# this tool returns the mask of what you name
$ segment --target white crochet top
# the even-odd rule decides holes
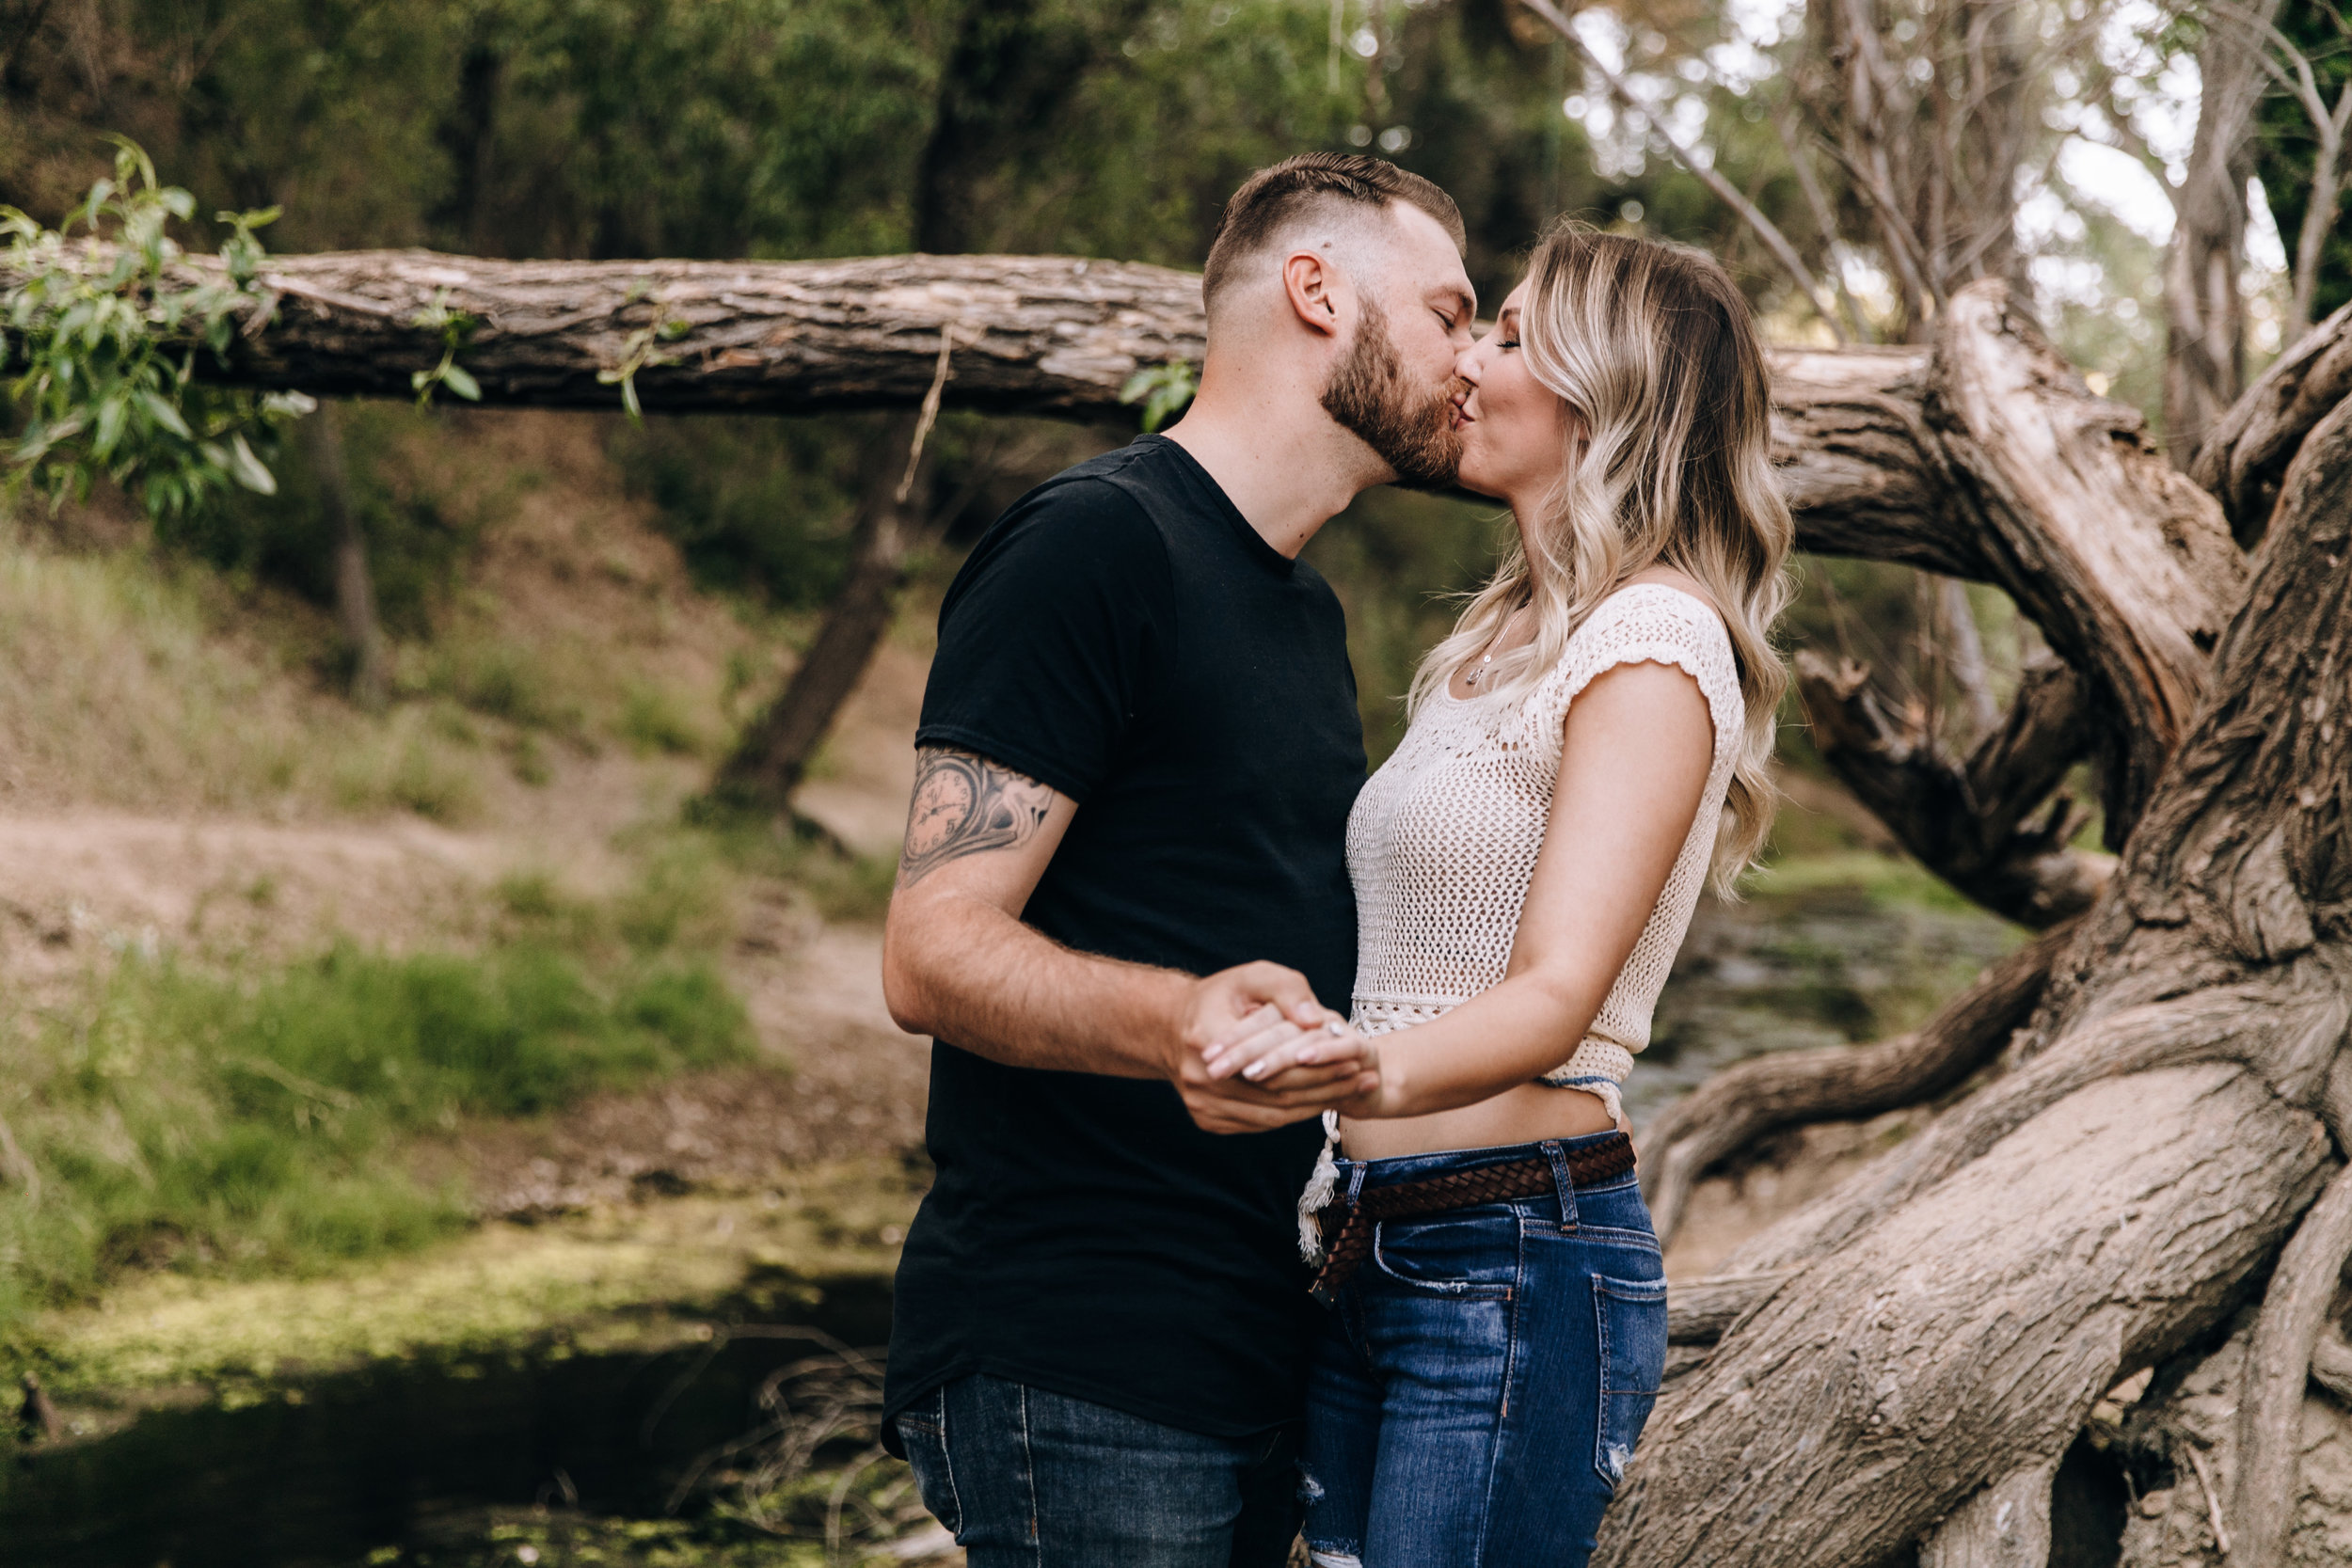
[[[1350,814],[1346,848],[1359,908],[1359,968],[1353,993],[1353,1024],[1364,1035],[1378,1035],[1431,1020],[1503,979],[1550,812],[1568,705],[1592,679],[1620,664],[1653,662],[1679,667],[1694,677],[1710,708],[1715,733],[1713,759],[1698,811],[1652,913],[1584,1038],[1543,1080],[1594,1091],[1623,1124],[1617,1088],[1648,1041],[1654,1006],[1689,925],[1709,867],[1744,721],[1744,705],[1732,646],[1718,614],[1705,601],[1662,583],[1625,587],[1602,601],[1571,637],[1560,663],[1522,698],[1457,698],[1442,688],[1424,702],[1397,751],[1367,782]]]

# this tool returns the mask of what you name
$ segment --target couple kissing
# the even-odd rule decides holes
[[[1480,338],[1457,208],[1438,186],[1373,157],[1318,152],[1258,172],[1229,201],[1203,270],[1208,345],[1198,395],[1180,423],[1059,474],[1016,502],[977,543],[946,594],[917,737],[918,775],[885,939],[884,990],[901,1026],[934,1037],[927,1140],[936,1170],[898,1273],[884,1433],[975,1568],[1279,1568],[1301,1531],[1319,1568],[1581,1566],[1656,1396],[1665,1354],[1665,1283],[1619,1098],[1703,886],[1728,886],[1765,836],[1773,715],[1788,678],[1769,633],[1787,598],[1791,520],[1769,470],[1766,373],[1744,298],[1714,260],[1683,246],[1558,226]],[[1369,779],[1340,602],[1299,551],[1360,492],[1381,483],[1467,489],[1508,505],[1517,539],[1414,677],[1402,745]]]

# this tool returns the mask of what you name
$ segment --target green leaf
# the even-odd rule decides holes
[[[177,407],[168,400],[152,391],[144,391],[139,394],[139,401],[155,423],[183,440],[193,439],[193,433]]]
[[[102,462],[113,452],[122,435],[128,409],[127,400],[118,397],[100,404],[92,444],[92,455]]]
[[[277,484],[273,475],[252,451],[244,436],[241,432],[230,437],[231,461],[229,467],[230,476],[246,488],[263,495],[276,495]]]
[[[469,401],[480,402],[480,388],[474,377],[460,366],[453,362],[442,369],[440,378],[452,392]]]

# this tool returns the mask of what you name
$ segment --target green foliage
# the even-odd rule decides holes
[[[858,417],[822,420],[723,416],[655,417],[639,427],[615,426],[607,445],[631,492],[653,503],[656,526],[678,545],[698,584],[787,609],[811,608],[828,600],[848,569],[848,530],[861,476],[857,467],[875,421]]]
[[[440,415],[392,403],[353,402],[336,410],[346,471],[344,500],[368,546],[369,568],[383,626],[397,635],[423,636],[447,603],[510,485],[466,497],[459,475],[414,454],[437,447]],[[310,443],[290,440],[274,464],[278,486],[272,495],[233,492],[219,505],[157,524],[158,539],[177,551],[245,579],[275,583],[322,607],[335,602],[338,537],[323,521],[326,501]]]
[[[1450,629],[1460,607],[1458,595],[1482,584],[1494,568],[1502,529],[1510,527],[1500,503],[1482,503],[1385,488],[1363,494],[1311,539],[1301,558],[1329,578],[1346,611],[1351,661],[1357,676],[1367,752],[1375,768],[1404,736],[1405,712],[1402,698],[1422,654]]]
[[[137,146],[119,136],[114,168],[53,231],[15,208],[0,208],[0,230],[8,236],[5,271],[6,357],[23,368],[9,387],[25,422],[8,453],[24,482],[53,500],[84,497],[100,475],[135,492],[154,519],[180,519],[215,503],[232,484],[267,495],[276,480],[253,447],[278,420],[314,406],[307,396],[226,392],[193,380],[199,351],[225,358],[240,315],[265,308],[253,278],[262,251],[254,231],[278,216],[276,210],[218,214],[231,231],[218,251],[226,275],[188,274],[168,226],[193,217],[196,200],[186,190],[160,185],[152,163]],[[76,229],[92,244],[74,245]]]
[[[742,1008],[708,966],[646,958],[609,966],[599,981],[558,948],[529,942],[478,957],[377,955],[342,943],[310,963],[246,976],[215,976],[171,962],[123,961],[78,1007],[0,1043],[8,1062],[6,1115],[42,1183],[38,1195],[16,1183],[0,1196],[0,1319],[83,1294],[127,1267],[297,1268],[415,1245],[463,1222],[462,1196],[420,1184],[400,1155],[404,1139],[477,1116],[532,1116],[664,1072],[746,1058],[751,1036]]]
[[[1145,433],[1157,432],[1171,415],[1181,414],[1198,391],[1198,372],[1190,361],[1173,361],[1136,371],[1122,387],[1118,401],[1128,405],[1141,402],[1140,425]]]

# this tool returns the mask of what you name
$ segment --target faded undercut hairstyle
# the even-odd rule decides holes
[[[1737,661],[1746,717],[1726,800],[1730,819],[1718,838],[1712,883],[1725,896],[1762,846],[1776,799],[1768,772],[1779,704],[1789,678],[1771,634],[1792,592],[1787,566],[1794,525],[1769,462],[1768,377],[1746,301],[1718,261],[1694,248],[1561,224],[1545,234],[1531,255],[1518,343],[1531,374],[1564,403],[1562,476],[1487,585],[1472,596],[1452,634],[1433,649],[1415,674],[1410,704],[1417,708],[1486,647],[1518,608],[1533,603],[1538,628],[1531,643],[1496,657],[1490,690],[1524,694],[1561,660],[1570,637],[1603,599],[1646,567],[1667,565],[1696,578],[1722,614]]]
[[[1445,227],[1458,252],[1466,246],[1465,226],[1454,199],[1433,182],[1378,158],[1359,154],[1316,151],[1297,155],[1254,173],[1228,200],[1208,253],[1203,275],[1203,300],[1213,311],[1216,299],[1246,270],[1245,263],[1263,251],[1300,220],[1333,203],[1376,212],[1397,202],[1418,208]]]

